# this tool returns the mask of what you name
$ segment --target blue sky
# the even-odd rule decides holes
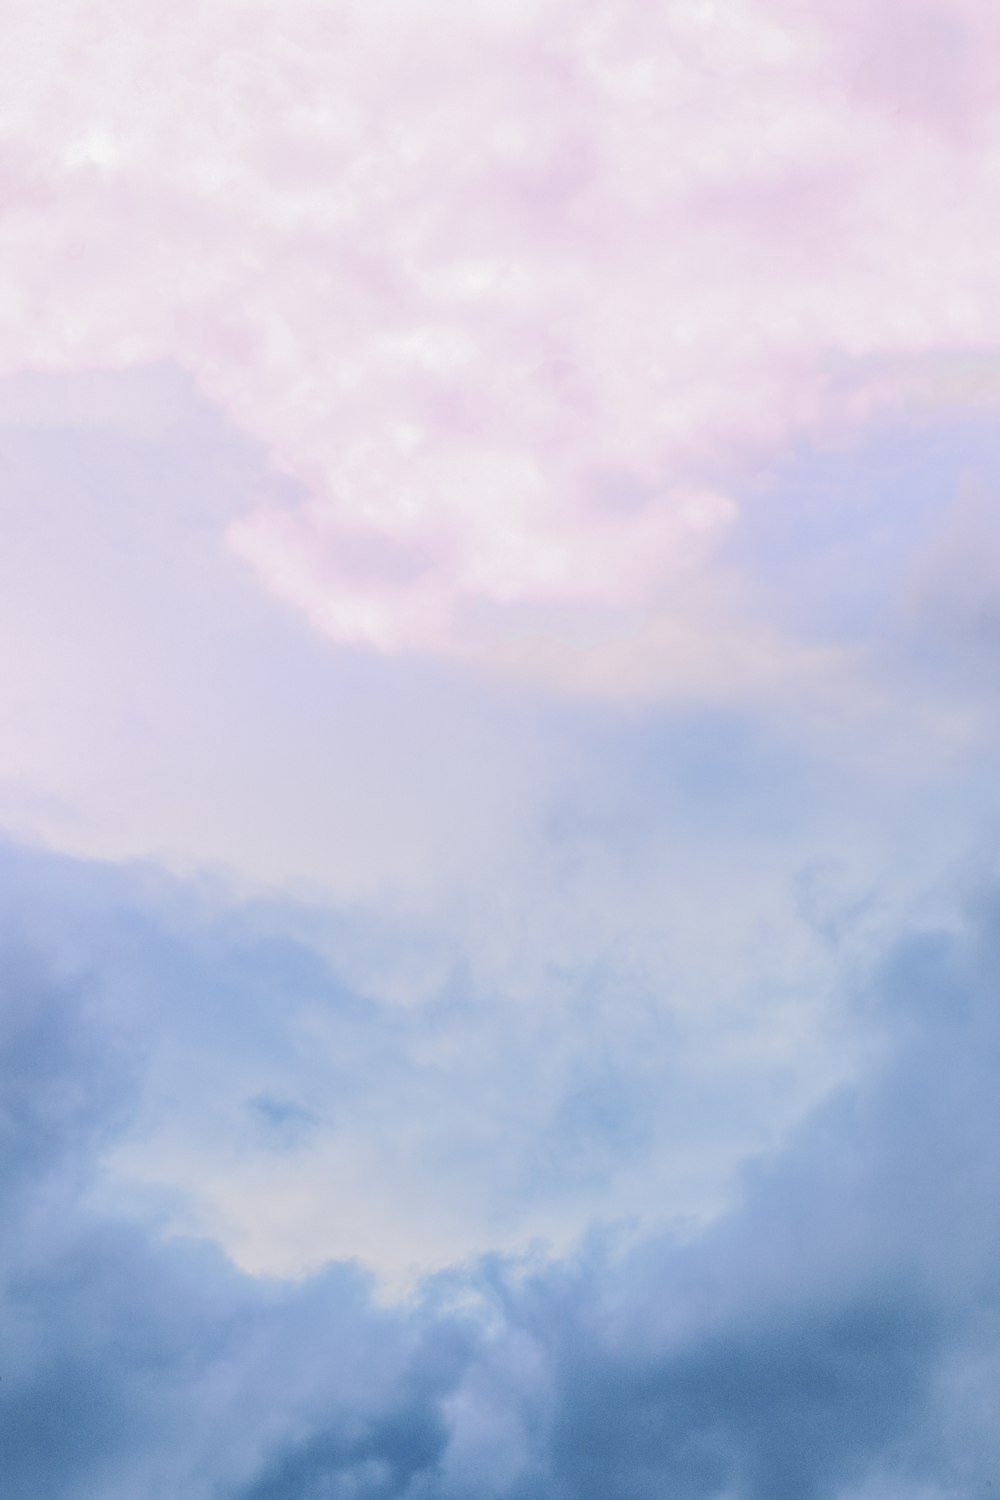
[[[1000,100],[985,64],[1000,24],[984,0],[926,4],[578,0],[187,3],[171,10],[16,0],[0,17],[17,84],[0,104],[4,337],[0,401],[0,1494],[19,1500],[974,1500],[997,1486],[1000,1349],[997,679],[1000,537],[995,236]]]

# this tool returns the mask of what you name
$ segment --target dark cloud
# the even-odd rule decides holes
[[[888,1289],[859,1296],[828,1312],[812,1309],[713,1334],[670,1356],[644,1360],[625,1351],[616,1355],[579,1347],[563,1373],[561,1414],[552,1441],[553,1466],[579,1496],[634,1500],[664,1491],[679,1498],[730,1492],[773,1500],[808,1500],[835,1492],[835,1486],[903,1430],[912,1417],[931,1338],[927,1312],[916,1298]]]
[[[211,1245],[164,1237],[156,1223],[117,1217],[100,1205],[98,1159],[127,1121],[151,1053],[115,1004],[102,1005],[102,978],[6,940],[0,1030],[0,1472],[6,1500],[481,1500],[840,1500],[985,1493],[1000,1455],[990,1411],[1000,1372],[1000,1125],[995,1099],[1000,1047],[1000,904],[981,896],[961,930],[917,935],[898,945],[854,1003],[872,1058],[860,1083],[826,1103],[783,1148],[748,1171],[731,1212],[694,1238],[648,1241],[622,1254],[595,1243],[568,1261],[527,1267],[495,1260],[437,1278],[407,1307],[381,1308],[358,1269],[338,1265],[297,1284],[242,1276]],[[299,1121],[295,1101],[260,1093],[249,1102],[267,1128]],[[150,907],[135,966],[148,939],[157,962],[181,939],[158,934]]]
[[[414,1484],[435,1475],[447,1450],[449,1432],[441,1401],[454,1390],[468,1363],[472,1349],[471,1331],[444,1320],[424,1332],[395,1385],[365,1411],[342,1412],[301,1440],[284,1443],[250,1486],[240,1492],[240,1500],[311,1500],[342,1495],[374,1500],[390,1500],[410,1491]]]

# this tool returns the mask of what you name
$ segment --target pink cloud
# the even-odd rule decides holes
[[[800,434],[863,417],[912,391],[909,363],[959,351],[992,351],[1000,339],[1000,89],[990,74],[1000,20],[986,3],[850,3],[546,0],[515,6],[216,0],[123,10],[91,0],[39,0],[2,7],[9,88],[0,104],[0,160],[6,209],[0,228],[3,369],[70,370],[174,360],[295,480],[300,498],[281,509],[248,508],[230,538],[262,579],[337,641],[458,656],[583,687],[641,689],[779,680],[809,663],[754,622],[714,553],[734,518],[740,475]]]

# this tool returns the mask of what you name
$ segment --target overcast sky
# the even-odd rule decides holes
[[[1000,280],[1000,7],[977,0],[0,0],[0,1495],[18,1500],[979,1500],[1000,1487]]]

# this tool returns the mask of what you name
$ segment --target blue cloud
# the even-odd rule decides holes
[[[746,568],[765,588],[773,614],[798,635],[882,648],[898,634],[900,608],[915,562],[936,537],[962,486],[981,485],[991,491],[1000,453],[1000,436],[992,414],[946,411],[939,414],[911,413],[872,424],[855,437],[819,448],[803,445],[789,452],[749,497],[728,545],[733,560]]]
[[[150,1058],[97,967],[85,979],[71,964],[6,940],[0,1042],[0,1194],[0,1462],[5,1500],[120,1500],[182,1494],[195,1500],[630,1500],[810,1500],[984,1493],[1000,1454],[989,1411],[1000,1363],[1000,1123],[995,1106],[1000,1030],[994,983],[1000,957],[1000,899],[982,893],[959,930],[918,933],[895,945],[851,1002],[876,1056],[863,1079],[816,1110],[789,1142],[748,1168],[734,1208],[696,1235],[647,1239],[625,1253],[596,1238],[568,1259],[528,1264],[495,1258],[432,1279],[409,1304],[380,1307],[360,1270],[336,1265],[300,1283],[243,1276],[211,1244],[164,1236],[156,1220],[110,1212],[99,1193],[101,1156],[138,1107]],[[181,991],[199,945],[218,950],[232,924],[206,921],[200,939],[160,930],[147,900],[143,934]],[[248,1105],[279,1128],[298,1117],[295,1103],[260,1093]],[[116,886],[121,903],[124,877],[52,865],[51,878]],[[253,971],[237,942],[231,973]]]

